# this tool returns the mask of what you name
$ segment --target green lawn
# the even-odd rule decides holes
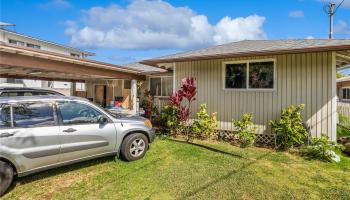
[[[157,138],[144,159],[134,162],[125,162],[111,158],[99,159],[53,170],[18,179],[15,185],[3,199],[321,199],[350,199],[350,158],[342,157],[342,162],[338,164],[332,163],[325,163],[318,161],[309,161],[297,156],[282,152],[275,152],[269,149],[259,148],[241,149],[225,143],[215,143],[199,142],[204,146],[192,145],[166,139]]]

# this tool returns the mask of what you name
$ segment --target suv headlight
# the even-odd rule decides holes
[[[152,124],[150,120],[148,119],[147,119],[144,121],[144,125],[149,128],[152,128]]]

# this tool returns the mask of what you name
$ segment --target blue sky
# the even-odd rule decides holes
[[[199,0],[183,1],[177,0],[161,1],[123,0],[119,1],[65,0],[2,0],[0,4],[0,22],[15,23],[17,32],[59,43],[73,46],[96,53],[94,59],[110,63],[121,64],[164,55],[181,51],[246,39],[278,39],[301,38],[328,38],[328,17],[323,11],[324,0],[231,0],[209,1]],[[334,38],[350,38],[350,0],[346,0],[336,14],[334,21],[336,33]]]

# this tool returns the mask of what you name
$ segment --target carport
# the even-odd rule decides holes
[[[114,99],[115,93],[123,87],[123,80],[128,80],[131,82],[129,90],[130,94],[130,104],[129,108],[136,113],[137,86],[137,81],[141,81],[146,80],[146,76],[141,74],[141,72],[134,69],[128,69],[121,66],[95,61],[86,59],[82,59],[32,48],[22,47],[8,44],[0,43],[0,78],[6,78],[27,79],[53,81],[67,81],[72,83],[71,95],[78,95],[75,87],[75,83],[82,82],[86,84],[86,93],[78,96],[83,96],[97,103],[99,98],[98,95],[103,94],[104,103]]]

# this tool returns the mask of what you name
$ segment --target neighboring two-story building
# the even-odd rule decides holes
[[[121,106],[134,112],[138,109],[137,102],[137,87],[140,95],[146,90],[150,90],[156,97],[156,103],[159,108],[166,102],[173,89],[172,73],[167,70],[155,67],[134,63],[122,66],[91,60],[88,58],[96,54],[75,48],[36,38],[0,28],[0,87],[8,86],[15,87],[27,87],[53,89],[66,95],[73,95],[87,98],[94,102],[103,106],[110,106],[114,100],[123,101]]]

